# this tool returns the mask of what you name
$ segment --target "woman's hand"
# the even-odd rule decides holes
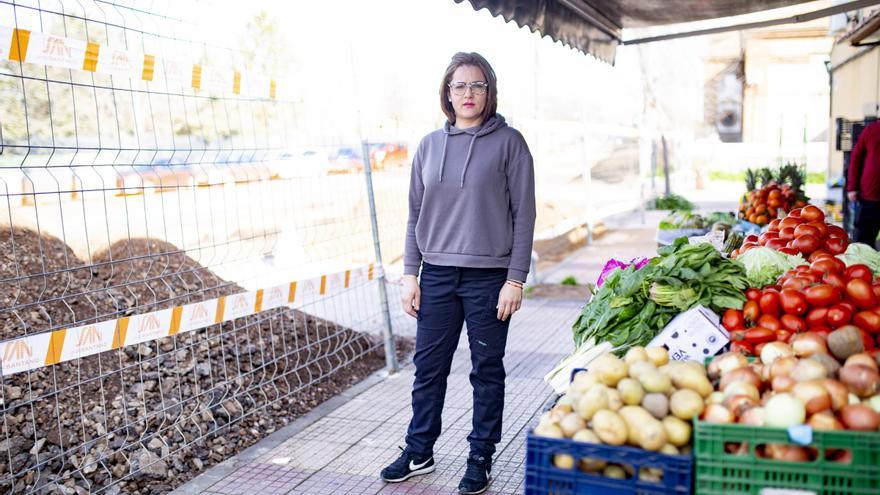
[[[497,310],[498,308],[497,317],[500,320],[505,321],[515,312],[520,309],[523,292],[522,288],[513,285],[509,283],[505,282],[500,292],[499,296]]]
[[[404,312],[416,319],[420,304],[420,289],[416,275],[404,275],[402,280],[403,286],[401,297],[401,302]]]

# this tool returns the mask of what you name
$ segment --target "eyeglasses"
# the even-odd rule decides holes
[[[487,83],[478,81],[469,83],[459,82],[453,82],[448,85],[454,95],[460,96],[465,94],[469,87],[474,95],[485,95],[489,87]]]

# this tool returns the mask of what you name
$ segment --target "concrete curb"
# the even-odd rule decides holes
[[[232,473],[241,465],[249,463],[267,453],[362,393],[385,380],[389,375],[388,370],[380,370],[337,395],[320,404],[309,412],[293,422],[259,441],[238,454],[214,466],[173,491],[171,495],[199,495]]]

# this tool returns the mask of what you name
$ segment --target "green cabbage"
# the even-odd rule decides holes
[[[845,253],[837,256],[848,266],[855,264],[866,264],[875,274],[880,272],[880,253],[866,244],[860,243],[850,243]]]
[[[755,247],[738,256],[736,260],[742,264],[745,268],[747,278],[751,287],[761,288],[767,285],[775,284],[779,276],[785,272],[799,265],[808,264],[801,255],[793,256],[766,247]]]

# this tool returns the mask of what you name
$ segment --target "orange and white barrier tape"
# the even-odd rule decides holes
[[[370,264],[362,267],[262,289],[240,293],[199,302],[77,327],[67,328],[0,342],[0,367],[3,377],[124,347],[196,330],[280,307],[297,307],[321,297],[337,294],[357,284],[374,279],[381,268]]]
[[[128,50],[123,50],[90,42],[34,31],[0,25],[0,59],[36,64],[53,67],[81,70],[151,82],[158,78],[192,89],[220,93],[242,94],[257,98],[276,99],[278,85],[276,80],[254,71],[246,71],[243,79],[241,70],[208,66],[185,60]]]

